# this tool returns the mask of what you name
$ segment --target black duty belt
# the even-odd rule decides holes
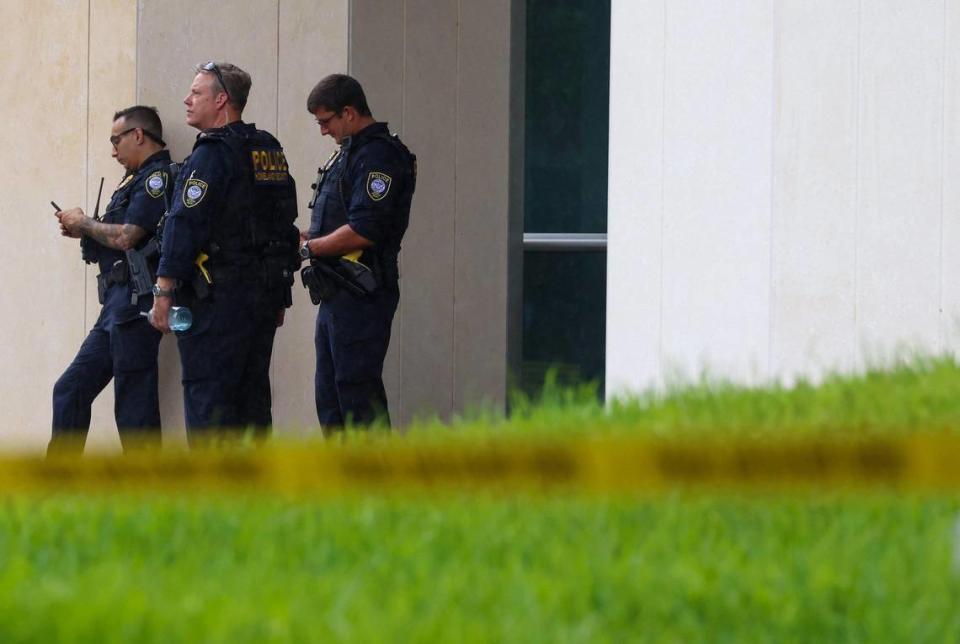
[[[122,259],[118,259],[112,266],[110,270],[103,272],[97,276],[98,282],[102,282],[105,287],[117,284],[127,284],[129,277],[126,262]]]
[[[261,271],[258,263],[251,263],[244,265],[215,265],[207,267],[214,285],[219,283],[224,284],[242,282],[256,282],[261,280]]]

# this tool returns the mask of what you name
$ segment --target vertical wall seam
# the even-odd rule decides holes
[[[276,35],[277,39],[276,52],[276,87],[275,95],[276,99],[275,126],[274,133],[275,131],[278,139],[281,135],[279,129],[280,97],[280,46],[281,40],[281,4],[283,0],[277,0],[277,20]]]
[[[407,3],[403,2],[403,36],[400,40],[400,46],[403,52],[400,73],[400,135],[406,136],[406,130],[404,126],[406,122],[407,100]],[[404,341],[403,326],[403,297],[397,305],[398,311],[396,316],[397,324],[397,370],[398,389],[400,398],[397,405],[401,420],[405,418],[403,411],[405,406],[403,396],[403,345]],[[398,270],[403,271],[403,259],[398,259]]]
[[[668,8],[669,0],[663,0],[663,38],[661,78],[661,104],[660,127],[661,134],[660,185],[660,196],[661,202],[659,228],[659,282],[658,295],[659,299],[658,310],[658,342],[657,353],[659,377],[660,382],[665,384],[666,378],[664,359],[664,285],[665,262],[664,251],[665,247],[666,175],[666,124],[667,102],[667,58],[669,50],[668,35]]]
[[[90,116],[91,74],[92,20],[92,0],[88,0],[87,44],[86,51],[86,71],[85,130],[84,139],[85,143],[84,200],[89,211],[90,189],[90,148],[91,144],[90,137]],[[89,289],[86,289],[88,265],[84,263],[83,298],[83,315],[81,331],[86,328],[86,323],[89,303]]]
[[[140,97],[140,69],[139,65],[140,59],[139,55],[140,37],[140,15],[141,3],[137,1],[135,16],[135,32],[134,55],[135,83],[135,104],[141,104]]]
[[[855,61],[855,171],[854,194],[854,225],[853,258],[854,267],[853,284],[854,289],[853,298],[854,328],[853,333],[854,339],[853,356],[854,368],[862,367],[860,356],[863,346],[863,339],[860,333],[860,292],[859,257],[861,214],[861,123],[862,76],[861,71],[863,18],[862,13],[862,0],[859,0],[857,14],[857,47]]]
[[[395,317],[397,321],[397,335],[398,342],[396,354],[397,358],[398,394],[400,398],[397,405],[401,422],[405,417],[403,412],[404,408],[403,388],[404,374],[403,346],[404,342],[403,322],[404,318],[404,305],[403,298],[399,298],[398,311]],[[399,129],[401,135],[406,136],[405,128],[406,92],[405,82],[408,61],[407,50],[407,36],[406,5],[404,1],[402,35],[402,50],[403,48],[401,75],[401,105]],[[398,259],[398,272],[402,270],[402,259]]]
[[[940,210],[939,233],[938,264],[939,283],[938,288],[938,315],[940,331],[940,352],[947,348],[948,344],[947,340],[948,330],[947,320],[944,314],[944,227],[946,152],[947,144],[946,108],[947,104],[948,64],[948,12],[946,0],[944,0],[943,9],[942,55],[941,124],[940,141],[941,145],[940,164]]]
[[[353,6],[354,0],[345,0],[347,8],[346,15],[346,30],[347,36],[346,40],[347,52],[347,57],[346,66],[348,74],[353,75]]]
[[[454,158],[453,181],[454,214],[452,223],[453,243],[452,299],[451,358],[451,368],[450,411],[453,412],[456,399],[456,392],[459,384],[456,377],[457,373],[457,340],[456,336],[457,324],[457,268],[458,260],[457,227],[457,216],[459,212],[458,187],[458,173],[460,166],[459,145],[461,121],[462,73],[462,0],[457,0],[456,47],[456,69],[455,132],[453,147]]]
[[[766,376],[769,381],[775,377],[773,356],[774,350],[774,338],[775,274],[774,265],[776,210],[776,127],[777,84],[776,80],[777,68],[777,10],[775,1],[771,0],[770,29],[770,65],[770,160],[768,232],[768,305],[767,372]]]

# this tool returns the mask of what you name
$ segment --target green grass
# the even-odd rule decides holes
[[[536,400],[516,392],[511,398],[511,416],[476,410],[454,420],[453,428],[465,434],[520,433],[542,432],[568,434],[626,433],[653,436],[675,436],[679,433],[748,436],[782,436],[794,434],[831,434],[902,433],[922,429],[960,431],[960,365],[954,357],[912,357],[856,375],[829,375],[815,385],[802,380],[790,386],[777,384],[755,387],[744,386],[703,375],[694,383],[679,382],[659,391],[648,391],[629,398],[615,400],[606,405],[599,401],[593,384],[570,388],[560,387],[551,375]],[[421,423],[413,432],[450,434],[448,425],[435,421]]]
[[[498,496],[353,496],[324,501],[246,496],[84,495],[66,493],[0,497],[0,642],[529,641],[787,641],[951,642],[960,639],[960,567],[954,542],[960,508],[957,496],[902,495],[892,492],[704,497],[677,494],[646,498],[605,498]],[[960,366],[946,358],[913,361],[858,377],[830,377],[818,386],[747,388],[707,381],[602,407],[588,387],[573,390],[547,386],[541,400],[514,399],[512,417],[479,412],[446,426],[427,422],[403,438],[381,433],[371,440],[447,440],[480,436],[491,440],[528,434],[753,435],[908,433],[923,429],[960,429]]]
[[[958,508],[956,501],[872,497],[853,499],[700,499],[673,497],[654,501],[611,500],[451,498],[443,501],[358,498],[322,504],[258,500],[93,499],[61,498],[7,502],[0,514],[0,641],[23,641],[384,641],[876,641],[895,642],[952,641],[960,632],[960,576],[952,569],[952,531]]]

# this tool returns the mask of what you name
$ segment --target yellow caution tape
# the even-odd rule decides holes
[[[358,491],[449,490],[567,491],[588,493],[659,492],[675,489],[736,490],[772,490],[802,487],[836,489],[873,487],[935,491],[960,490],[960,437],[943,434],[890,439],[765,441],[670,441],[621,438],[591,439],[427,443],[405,439],[356,441],[339,444],[276,445],[258,449],[189,452],[137,453],[126,456],[93,455],[79,458],[0,457],[0,491],[99,491],[156,489],[183,490],[261,490],[315,494]]]

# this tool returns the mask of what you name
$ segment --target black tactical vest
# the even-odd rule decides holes
[[[228,187],[224,205],[214,215],[211,239],[205,249],[213,266],[246,266],[255,261],[275,258],[276,270],[290,272],[299,264],[298,254],[299,233],[295,223],[297,214],[295,184],[292,178],[280,143],[268,132],[253,129],[248,133],[224,129],[207,134],[200,140],[201,144],[221,143],[229,147],[234,158],[234,168],[238,170]]]

